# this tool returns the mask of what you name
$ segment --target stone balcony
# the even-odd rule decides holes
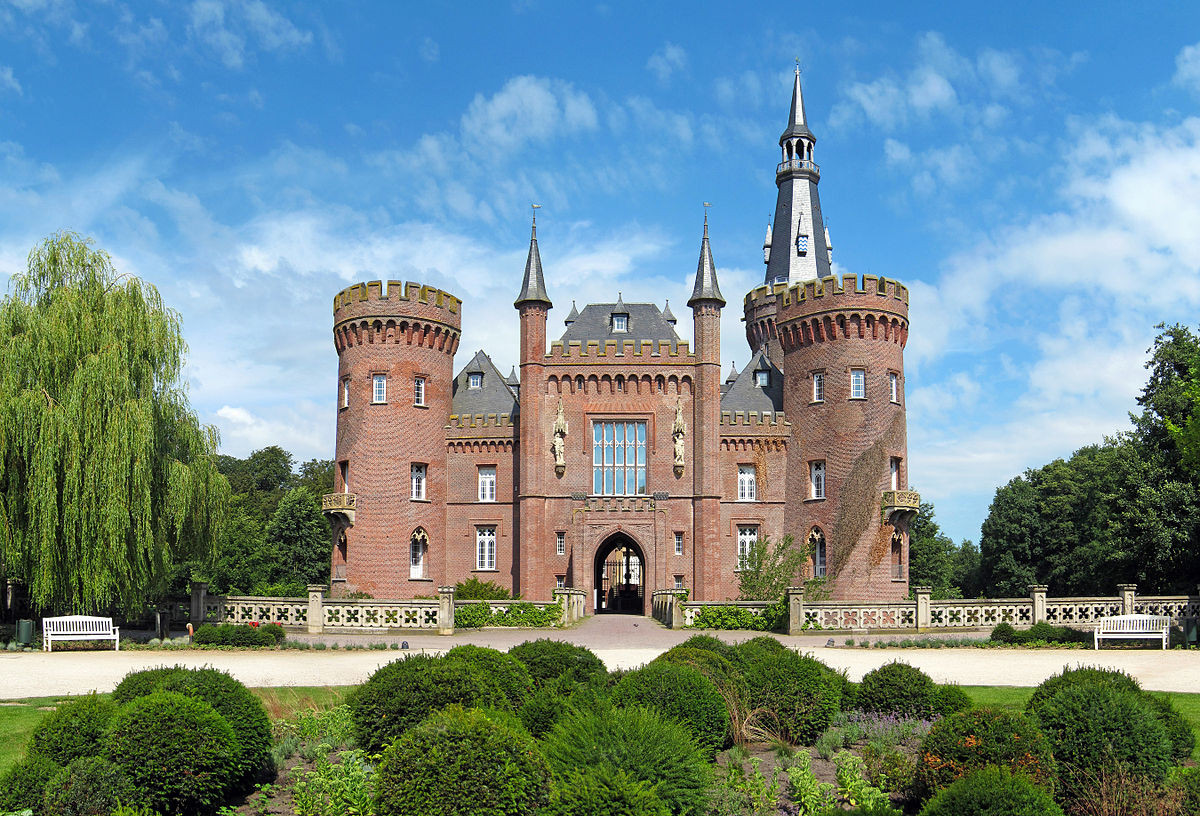
[[[322,496],[322,512],[329,515],[339,515],[344,516],[347,522],[352,525],[355,521],[356,505],[356,494],[350,493],[332,493]]]
[[[882,516],[884,521],[894,525],[898,520],[907,525],[919,513],[920,505],[920,495],[917,491],[905,490],[889,490],[882,493]]]

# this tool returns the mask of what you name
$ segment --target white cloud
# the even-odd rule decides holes
[[[429,63],[434,63],[438,61],[440,54],[439,44],[430,37],[425,37],[418,49],[418,53],[422,60]]]
[[[289,20],[269,7],[261,0],[252,0],[243,6],[242,12],[249,28],[256,36],[264,48],[271,51],[295,49],[310,45],[313,39],[312,33],[298,28]]]
[[[21,85],[14,76],[12,68],[8,66],[0,66],[0,90],[10,90],[19,95],[23,94]]]
[[[273,409],[269,418],[243,407],[224,405],[211,417],[201,417],[204,421],[216,424],[221,432],[221,448],[224,452],[243,457],[253,451],[272,445],[279,445],[302,461],[311,458],[329,458],[333,441],[328,415],[328,407],[314,402],[306,402],[293,406],[280,406]]]
[[[239,69],[243,67],[245,55],[245,39],[228,28],[226,24],[226,7],[220,0],[194,0],[190,9],[190,22],[189,29],[194,36],[216,53],[225,66],[231,69]]]
[[[563,134],[597,127],[597,112],[588,95],[567,82],[531,76],[520,76],[511,79],[493,96],[476,95],[461,119],[462,141],[465,149],[473,153],[512,152],[530,142],[542,142]]]
[[[1189,90],[1200,96],[1200,42],[1183,48],[1176,57],[1176,71],[1173,78],[1174,83]]]
[[[189,34],[215,54],[227,68],[238,70],[243,68],[249,52],[248,41],[251,37],[266,51],[281,52],[301,49],[311,44],[313,37],[311,32],[299,29],[291,21],[259,0],[229,3],[224,0],[193,0],[189,12]]]
[[[684,69],[687,64],[687,55],[685,50],[680,46],[667,42],[649,58],[646,68],[654,74],[660,83],[667,84],[673,74]]]

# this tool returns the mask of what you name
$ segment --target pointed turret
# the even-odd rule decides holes
[[[717,301],[722,307],[726,302],[719,289],[716,272],[711,253],[708,232],[707,212],[705,212],[702,243],[693,292],[687,304],[689,308],[703,301]]]
[[[519,386],[520,382],[515,366],[512,366],[509,375],[505,379],[506,384],[511,387],[515,387]]]
[[[781,138],[781,145],[784,139],[795,136],[805,136],[816,141],[807,125],[807,120],[802,91],[799,66],[797,65],[794,82],[788,126]]]
[[[575,301],[573,300],[570,312],[564,320],[564,324],[568,326],[572,325],[579,317],[579,313],[577,309]]]
[[[530,244],[521,292],[513,305],[518,308],[524,303],[544,303],[547,308],[551,308],[552,304],[546,291],[536,234],[536,212],[533,219]]]
[[[726,384],[732,384],[737,378],[738,374],[734,360],[731,362],[730,372],[725,381]]]
[[[672,312],[669,305],[669,300],[667,299],[665,307],[662,313],[662,316],[665,321],[674,326],[678,321]]]

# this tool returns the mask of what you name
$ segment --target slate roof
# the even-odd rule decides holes
[[[617,303],[588,304],[579,312],[577,317],[566,329],[560,339],[564,344],[575,341],[585,344],[590,341],[598,341],[602,345],[606,340],[623,341],[668,341],[674,344],[679,342],[680,338],[655,304],[645,303],[625,303],[619,299]],[[624,332],[612,332],[612,317],[613,313],[628,314],[628,330]]]
[[[507,413],[514,416],[518,413],[518,404],[515,394],[506,382],[504,375],[497,369],[488,355],[480,349],[456,376],[452,385],[451,413],[462,415]],[[482,373],[482,387],[473,389],[468,386],[468,377],[469,373]]]
[[[531,230],[531,238],[521,291],[513,306],[520,308],[522,304],[532,302],[544,303],[549,309],[552,305],[545,288],[542,266],[536,236],[536,220],[534,220]]]
[[[720,405],[722,411],[737,411],[767,413],[783,411],[783,373],[771,363],[764,350],[760,348],[728,387],[722,396]],[[769,384],[764,388],[755,384],[757,371],[769,371]]]

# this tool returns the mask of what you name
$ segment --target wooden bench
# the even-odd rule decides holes
[[[52,643],[56,640],[63,641],[86,640],[112,640],[115,646],[115,650],[119,651],[119,627],[113,627],[113,618],[77,615],[43,618],[43,649],[48,652],[52,651]]]
[[[1153,638],[1160,639],[1164,650],[1168,648],[1171,617],[1165,616],[1131,614],[1102,618],[1094,631],[1094,648],[1099,649],[1101,639],[1142,639]]]

